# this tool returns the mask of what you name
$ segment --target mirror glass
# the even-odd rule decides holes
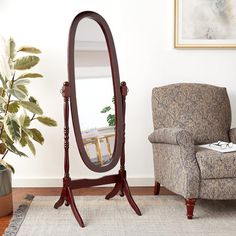
[[[108,165],[111,161],[114,148],[115,138],[115,115],[114,98],[113,83],[110,63],[109,54],[105,38],[101,28],[97,22],[89,18],[83,18],[79,23],[76,30],[74,50],[75,76],[75,81],[77,105],[79,119],[82,136],[83,144],[89,159],[94,165],[101,166]]]

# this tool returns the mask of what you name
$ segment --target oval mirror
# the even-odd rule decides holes
[[[71,91],[71,108],[74,131],[78,148],[83,161],[88,168],[97,172],[104,172],[113,168],[117,163],[120,157],[122,140],[122,104],[120,90],[120,85],[118,67],[115,49],[111,33],[109,27],[104,19],[99,14],[92,12],[84,12],[76,16],[72,24],[69,36],[69,53],[68,57],[69,61],[69,79]]]

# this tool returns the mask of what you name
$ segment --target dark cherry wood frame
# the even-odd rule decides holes
[[[105,198],[108,200],[116,195],[120,192],[120,196],[126,196],[129,203],[137,214],[141,216],[141,212],[133,199],[126,179],[125,160],[125,111],[126,107],[125,103],[128,90],[125,82],[120,83],[118,65],[115,48],[111,32],[107,23],[98,13],[87,11],[77,15],[73,21],[70,29],[68,49],[68,68],[69,82],[64,82],[62,90],[62,95],[64,99],[64,172],[63,185],[60,198],[55,204],[54,208],[58,208],[65,203],[66,206],[70,206],[75,217],[81,227],[85,226],[83,221],[76,206],[72,190],[82,188],[115,183],[115,185],[111,192],[107,194]],[[75,35],[78,23],[85,18],[89,18],[95,20],[100,26],[104,34],[107,44],[110,59],[112,74],[114,92],[115,102],[116,126],[114,151],[112,157],[112,161],[107,165],[101,167],[95,165],[90,162],[83,144],[79,122],[76,97],[74,66],[74,45]],[[69,109],[71,111],[73,126],[77,144],[82,160],[88,168],[96,172],[104,172],[110,170],[115,167],[118,161],[120,160],[120,169],[118,174],[110,175],[95,179],[87,179],[71,180],[69,172]]]
[[[71,90],[70,95],[70,100],[72,120],[75,134],[76,140],[79,150],[81,156],[83,161],[88,168],[96,172],[105,172],[115,167],[118,161],[121,154],[122,140],[122,126],[123,122],[122,109],[122,102],[120,90],[120,82],[118,64],[117,59],[116,52],[113,39],[110,29],[104,18],[98,14],[90,11],[86,11],[81,13],[76,16],[72,23],[69,34],[68,53],[68,73],[70,86]],[[89,18],[97,22],[101,28],[104,34],[106,41],[108,49],[111,68],[113,84],[114,92],[115,103],[116,125],[115,140],[116,140],[112,157],[109,165],[102,166],[94,165],[90,160],[84,147],[82,138],[80,125],[77,106],[76,91],[75,87],[74,52],[75,38],[77,27],[80,21],[85,18]]]

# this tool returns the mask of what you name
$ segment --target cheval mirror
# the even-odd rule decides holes
[[[82,188],[115,183],[115,185],[111,192],[106,195],[107,200],[119,193],[123,198],[124,194],[131,206],[138,215],[142,214],[133,199],[126,179],[125,160],[125,101],[128,89],[125,82],[120,83],[117,59],[115,48],[111,32],[107,23],[99,14],[89,11],[80,13],[76,16],[72,23],[69,34],[68,53],[68,69],[69,81],[63,83],[62,93],[64,100],[64,174],[62,191],[59,200],[55,203],[54,208],[59,208],[65,202],[65,206],[70,206],[75,217],[81,227],[85,227],[83,221],[75,204],[72,190]],[[85,179],[71,180],[69,172],[69,128],[68,124],[69,116],[69,109],[71,113],[74,131],[80,155],[85,165],[91,170],[95,172],[105,172],[114,168],[120,160],[120,169],[118,174],[110,175],[95,179]]]

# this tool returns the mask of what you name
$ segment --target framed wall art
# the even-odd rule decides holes
[[[236,0],[175,0],[175,18],[174,47],[177,48],[236,48]]]

